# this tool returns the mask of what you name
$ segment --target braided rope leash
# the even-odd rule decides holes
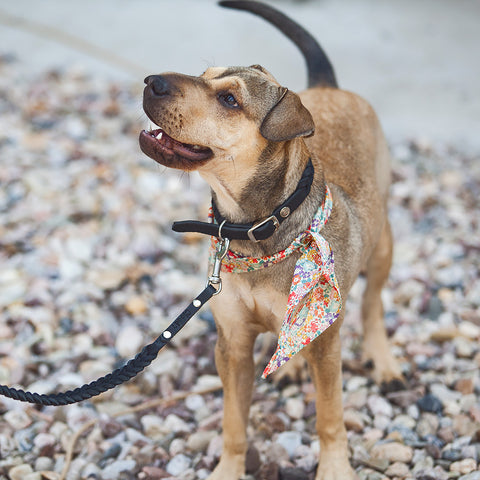
[[[157,356],[159,351],[177,334],[205,303],[221,291],[220,267],[222,261],[228,251],[229,239],[224,239],[217,248],[212,276],[208,280],[205,288],[162,333],[155,341],[146,346],[132,359],[123,366],[104,376],[90,383],[69,391],[51,394],[39,394],[9,387],[4,385],[0,385],[0,395],[16,400],[46,406],[62,406],[86,400],[112,389],[134,377],[152,363]]]

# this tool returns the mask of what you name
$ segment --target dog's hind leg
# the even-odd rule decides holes
[[[253,387],[255,369],[253,357],[253,348],[257,333],[246,326],[245,318],[238,310],[230,306],[225,322],[219,322],[216,315],[218,336],[215,352],[216,367],[222,381],[224,393],[223,436],[223,451],[219,463],[208,480],[237,480],[245,474],[245,463],[247,448],[246,430]]]
[[[373,379],[386,390],[397,390],[403,387],[402,375],[398,364],[391,352],[385,328],[383,306],[381,298],[381,291],[388,277],[392,261],[392,235],[390,225],[387,219],[378,242],[369,259],[366,271],[366,288],[363,296],[362,311],[362,319],[364,332],[363,355],[363,361],[373,364]]]
[[[342,373],[341,350],[339,331],[343,318],[343,311],[341,317],[311,344],[303,350],[303,354],[307,360],[316,390],[316,424],[320,442],[320,455],[319,464],[315,480],[352,480],[357,478],[349,463],[347,435],[343,419],[342,390]]]

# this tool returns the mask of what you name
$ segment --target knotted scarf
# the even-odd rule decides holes
[[[247,257],[229,250],[222,263],[222,271],[233,273],[245,273],[268,267],[285,259],[298,250],[301,255],[295,266],[286,312],[279,335],[277,348],[265,369],[262,376],[264,378],[277,369],[326,330],[338,318],[342,305],[340,292],[334,270],[334,256],[327,241],[320,234],[332,211],[332,202],[330,190],[327,185],[324,202],[317,211],[309,227],[297,237],[293,241],[286,249],[270,256],[260,257]],[[212,248],[215,249],[218,239],[212,236]]]

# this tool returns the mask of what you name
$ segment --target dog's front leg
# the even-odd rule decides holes
[[[253,347],[257,334],[248,325],[248,313],[235,305],[225,305],[223,312],[214,312],[217,325],[218,337],[215,352],[215,359],[218,372],[222,381],[224,392],[223,437],[223,450],[220,461],[208,480],[237,480],[245,474],[245,460],[247,449],[247,442],[246,431],[253,386],[254,373]]]
[[[319,464],[315,480],[352,480],[357,478],[349,463],[347,435],[343,420],[341,358],[341,349],[339,331],[343,317],[343,313],[340,318],[309,346],[304,349],[304,354],[308,362],[316,390],[316,422],[320,443],[320,455]]]

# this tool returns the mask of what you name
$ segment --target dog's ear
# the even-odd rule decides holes
[[[267,114],[263,120],[260,130],[261,135],[267,140],[280,142],[299,137],[307,137],[313,135],[315,128],[314,122],[310,113],[302,103],[298,95],[286,89],[280,99]]]

